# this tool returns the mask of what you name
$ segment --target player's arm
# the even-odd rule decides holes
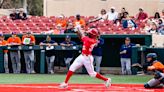
[[[55,46],[59,45],[58,44],[57,42],[53,41],[52,45]]]
[[[66,46],[65,41],[59,44],[62,46]]]
[[[44,46],[42,45],[47,45],[46,42],[47,41],[43,41],[42,43],[41,41],[39,45]]]
[[[35,43],[36,41],[34,36],[32,36],[31,39],[31,43],[29,44],[35,45]]]
[[[157,69],[153,66],[149,66],[148,65],[147,70],[154,70]]]
[[[21,39],[18,37],[17,36],[17,41],[16,45],[21,45],[22,43]]]
[[[148,67],[148,70],[163,70],[164,69],[164,65],[160,62],[155,62],[153,65]]]
[[[78,26],[76,26],[74,30],[77,34],[80,39],[84,37],[85,35],[83,30],[80,30],[82,29]]]

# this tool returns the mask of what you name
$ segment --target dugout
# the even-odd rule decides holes
[[[125,37],[129,37],[131,38],[131,42],[133,43],[142,44],[140,45],[150,46],[152,41],[152,36],[150,35],[103,35],[100,37],[104,38],[105,43],[103,47],[103,57],[101,65],[103,67],[120,67],[120,57],[119,52],[120,46],[124,43],[124,39]],[[52,39],[59,43],[62,43],[60,42],[64,41],[66,35],[49,35],[53,38]],[[35,35],[36,39],[36,44],[38,44],[46,38],[46,35]],[[77,42],[77,44],[81,44],[80,40],[78,39],[77,35],[73,34],[70,34],[70,37],[71,35],[73,41]],[[0,51],[1,52],[0,55],[1,53],[0,62],[0,67],[4,67],[3,66],[3,57],[2,53],[4,52]],[[40,58],[40,56],[39,52],[36,52],[36,55],[35,55],[37,62]],[[36,65],[36,69],[37,71],[38,67],[40,67],[38,63]],[[5,39],[6,39],[11,35],[5,35]],[[3,68],[1,68],[0,71],[2,72],[4,71]],[[20,37],[23,35],[19,35]],[[76,53],[77,55],[80,53]],[[22,61],[24,60],[22,59],[21,59]],[[11,62],[10,60],[9,62]]]

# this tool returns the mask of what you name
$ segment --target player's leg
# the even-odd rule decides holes
[[[125,58],[121,58],[120,62],[121,60],[121,71],[124,76],[126,74],[126,70],[125,69],[126,67],[125,63],[126,63],[124,59]]]
[[[16,63],[15,56],[15,52],[11,51],[10,52],[10,56],[12,64],[12,67],[13,73],[16,73]]]
[[[51,56],[50,59],[49,68],[50,66],[50,73],[53,74],[54,72],[54,64],[55,56]]]
[[[105,86],[108,87],[112,84],[111,83],[110,84],[111,80],[110,78],[107,78],[98,73],[94,71],[93,61],[93,57],[91,56],[84,56],[84,60],[83,63],[88,73],[91,77],[95,77],[101,80],[105,81]]]
[[[145,84],[144,85],[145,88],[153,88],[158,87],[161,83],[164,84],[164,73],[162,73],[158,71],[154,73],[156,74],[155,75],[154,78],[149,81]]]
[[[18,73],[20,73],[21,69],[20,57],[19,52],[19,51],[15,53],[15,58],[17,67],[16,65],[17,74]]]
[[[9,73],[8,62],[8,53],[4,53],[4,63],[5,73]]]
[[[49,64],[50,66],[49,62],[50,64],[50,56],[46,56],[46,60],[48,73],[50,73],[50,69]]]
[[[67,74],[67,76],[65,82],[66,83],[68,83],[68,81],[72,75],[73,73],[74,72],[84,64],[82,64],[83,58],[82,54],[81,56],[80,54],[74,61],[72,65],[71,65]]]
[[[83,64],[82,65],[83,57],[82,55],[79,55],[74,61],[72,65],[70,67],[68,71],[64,82],[60,84],[60,86],[58,87],[62,88],[66,88],[68,86],[68,82],[71,77],[75,71],[76,69],[80,68]]]
[[[99,72],[100,74],[100,65],[102,60],[102,56],[95,56],[96,68],[96,72]]]
[[[153,88],[159,85],[160,83],[161,82],[157,79],[154,78],[150,80],[145,84],[144,85],[145,88]]]
[[[70,63],[73,58],[64,58],[66,66],[68,69],[69,71]]]
[[[31,73],[30,70],[30,62],[29,57],[27,51],[24,51],[24,56],[26,67],[26,71],[27,73]]]
[[[126,66],[126,71],[128,75],[131,75],[131,59],[127,58],[126,60],[125,58]]]
[[[35,63],[34,56],[34,50],[29,51],[29,54],[28,54],[30,58],[30,69],[31,73],[35,73],[34,67]]]

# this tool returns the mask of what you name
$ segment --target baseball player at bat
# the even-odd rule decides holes
[[[143,69],[145,69],[149,71],[154,71],[154,76],[155,74],[154,78],[153,78],[150,80],[145,84],[144,85],[145,88],[153,88],[158,87],[161,85],[159,84],[164,84],[164,66],[161,62],[157,60],[157,54],[155,53],[149,53],[148,55],[147,53],[146,59],[147,57],[147,62],[149,63],[144,64]]]
[[[108,88],[111,84],[111,79],[109,78],[107,78],[98,73],[94,71],[93,62],[93,60],[92,51],[95,45],[98,44],[98,39],[97,39],[99,35],[99,33],[97,29],[95,28],[91,28],[87,31],[87,35],[85,35],[83,30],[81,30],[77,27],[75,27],[75,32],[76,30],[77,34],[82,42],[83,43],[82,52],[74,61],[72,65],[70,66],[69,71],[68,71],[64,82],[59,85],[60,88],[67,88],[68,86],[68,82],[71,77],[76,70],[84,65],[88,73],[91,77],[95,77],[99,79],[104,81],[105,82],[105,86]]]

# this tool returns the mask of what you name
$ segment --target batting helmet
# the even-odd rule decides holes
[[[147,58],[152,58],[154,60],[158,59],[157,58],[157,54],[155,53],[148,53],[146,57]]]
[[[98,37],[99,33],[99,32],[96,28],[92,28],[87,31],[87,32],[90,36],[94,37]]]

